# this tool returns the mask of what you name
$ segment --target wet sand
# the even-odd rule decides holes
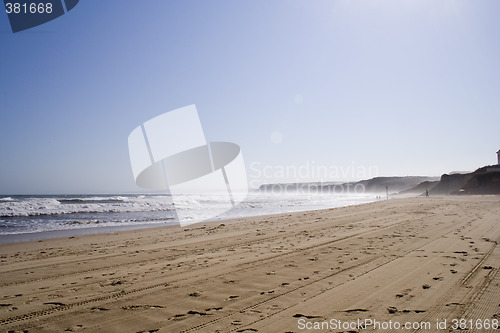
[[[470,197],[442,197],[397,199],[350,207],[197,224],[187,227],[168,227],[0,245],[0,322],[2,331],[57,332],[342,332],[396,332],[395,323],[430,323],[432,332],[451,332],[454,319],[472,319],[474,324],[500,318],[500,249],[496,246],[500,240],[500,196],[474,196]],[[447,329],[436,329],[436,321],[442,322],[447,319]],[[370,327],[367,320],[393,326]],[[349,328],[332,326],[340,322],[350,324]]]

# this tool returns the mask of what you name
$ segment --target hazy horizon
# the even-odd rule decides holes
[[[473,171],[482,166],[496,164],[496,152],[500,147],[500,38],[499,1],[382,0],[378,1],[236,1],[183,1],[134,3],[82,1],[66,15],[38,27],[12,34],[5,10],[0,16],[0,32],[2,77],[0,81],[0,112],[3,128],[0,132],[0,194],[111,194],[147,192],[135,185],[128,154],[127,139],[132,130],[149,119],[168,111],[196,103],[207,141],[233,142],[240,145],[250,183],[271,179],[276,183],[295,181],[288,171],[263,177],[264,170],[305,168],[300,181],[350,181],[382,176],[436,176],[455,171]]]

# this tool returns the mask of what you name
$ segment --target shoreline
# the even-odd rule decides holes
[[[337,208],[197,223],[181,228],[161,227],[0,245],[2,252],[0,271],[0,325],[3,330],[49,332],[57,331],[156,332],[205,331],[300,332],[299,322],[312,324],[333,319],[344,321],[373,319],[384,322],[435,322],[439,320],[458,318],[477,320],[493,320],[500,312],[497,302],[500,292],[496,286],[500,281],[500,224],[500,196],[474,196],[395,199]]]
[[[51,239],[99,234],[104,234],[117,232],[155,228],[172,227],[180,226],[178,222],[168,222],[156,223],[148,223],[128,224],[113,226],[90,227],[42,231],[32,232],[25,232],[6,234],[0,234],[0,245],[13,243],[37,241]],[[259,214],[257,211],[255,215],[242,216],[238,217],[221,215],[221,216],[188,224],[187,226],[199,224],[203,223],[227,221],[237,219],[242,219],[259,217],[264,216],[270,216],[294,213],[299,212],[306,212],[320,210],[325,210],[345,207],[362,205],[381,201],[383,200],[376,200],[372,201],[364,202],[335,207],[312,209],[296,210],[288,212],[272,213],[263,213]],[[401,196],[401,198],[407,197],[409,196]]]
[[[19,243],[32,242],[70,237],[85,236],[89,235],[104,234],[120,232],[153,228],[175,227],[178,224],[168,224],[172,222],[167,222],[163,223],[158,223],[152,224],[144,223],[133,225],[109,226],[97,227],[79,228],[59,230],[55,230],[9,234],[0,235],[0,245],[6,244]]]

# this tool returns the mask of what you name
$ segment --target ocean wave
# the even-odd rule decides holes
[[[126,202],[130,200],[129,198],[120,196],[116,196],[112,197],[95,197],[73,198],[65,198],[57,199],[60,203],[65,204],[69,204],[92,203],[107,203]]]
[[[159,218],[148,218],[126,219],[109,220],[99,219],[87,219],[67,220],[60,224],[73,225],[79,225],[102,224],[110,225],[115,224],[132,224],[143,223],[162,222],[176,220],[172,217],[163,217]]]
[[[69,198],[53,197],[30,197],[17,200],[4,200],[0,201],[0,217],[21,217],[70,214],[81,213],[117,213],[138,212],[161,211],[171,211],[175,209],[172,202],[171,198],[164,196],[155,196],[147,197],[143,196],[135,197],[126,197],[114,196],[112,197],[73,197]]]
[[[220,211],[223,206],[228,206],[227,197],[216,195],[185,194],[175,198],[176,207],[170,195],[134,195],[120,196],[116,195],[74,196],[15,196],[2,198],[0,202],[0,234],[60,230],[141,224],[174,223],[178,214],[188,221],[202,221],[213,218],[213,210]],[[250,193],[245,201],[233,208],[229,206],[226,212],[214,219],[264,215],[336,207],[362,203],[376,200],[370,196],[310,195],[278,195],[258,193]]]

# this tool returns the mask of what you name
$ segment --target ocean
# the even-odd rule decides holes
[[[64,235],[105,232],[135,228],[141,228],[165,225],[178,225],[176,209],[169,194],[128,194],[126,195],[38,195],[28,196],[22,195],[0,196],[0,242],[8,242],[11,236],[27,234],[36,235],[43,239],[43,233],[59,231],[64,231]],[[246,200],[226,213],[210,220],[221,220],[236,217],[243,217],[312,210],[353,205],[375,201],[376,197],[372,194],[353,194],[345,195],[335,194],[289,193],[285,195],[260,192],[253,192],[248,195]],[[182,198],[182,207],[177,206],[192,223],[206,221],[211,209],[215,209],[223,203],[217,196],[186,194]]]

